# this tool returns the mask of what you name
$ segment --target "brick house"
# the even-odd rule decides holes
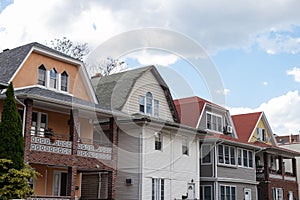
[[[257,189],[258,200],[262,199],[265,200],[281,200],[286,199],[290,200],[294,199],[298,199],[298,190],[297,175],[296,156],[300,155],[298,152],[280,147],[277,143],[264,112],[256,112],[254,113],[250,113],[238,115],[233,115],[232,118],[239,137],[243,141],[261,147],[261,151],[257,152],[255,156],[256,170],[256,179],[259,183]],[[290,163],[290,167],[286,167],[285,163]]]
[[[38,43],[31,43],[10,50],[6,50],[0,53],[0,83],[12,82],[14,86],[18,109],[23,121],[23,131],[25,143],[25,151],[24,160],[42,175],[30,183],[35,191],[34,199],[45,199],[49,198],[72,199],[78,198],[85,199],[115,199],[116,167],[116,161],[117,127],[113,116],[118,116],[118,111],[112,115],[111,111],[102,108],[99,104],[82,62],[65,55]],[[2,111],[3,93],[3,87],[1,87],[0,112]]]

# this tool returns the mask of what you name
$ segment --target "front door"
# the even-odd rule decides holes
[[[195,183],[188,183],[188,199],[195,199]]]
[[[247,200],[251,200],[251,189],[244,189],[244,199]]]

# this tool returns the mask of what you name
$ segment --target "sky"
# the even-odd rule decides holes
[[[136,1],[130,0],[126,1],[72,0],[53,0],[49,1],[31,0],[0,0],[0,49],[13,48],[31,42],[39,42],[44,44],[56,38],[66,37],[78,43],[87,42],[91,52],[104,42],[115,36],[133,30],[154,27],[176,32],[189,38],[203,48],[204,51],[219,74],[223,85],[222,94],[226,96],[224,106],[229,109],[231,114],[237,114],[260,111],[264,111],[274,133],[278,135],[296,134],[300,133],[300,96],[299,92],[300,80],[300,0],[270,0],[266,1],[240,0],[223,1],[213,0],[208,1],[200,0],[154,0],[150,1],[142,0]],[[217,91],[211,91],[205,77],[195,72],[188,59],[173,53],[156,49],[152,50],[140,49],[122,56],[129,68],[153,64],[157,66],[171,89],[174,98],[179,98],[196,95],[212,101],[212,93]],[[162,41],[175,46],[184,47],[173,41]],[[174,77],[182,77],[184,83],[178,83]],[[190,90],[183,89],[183,85],[190,85]]]

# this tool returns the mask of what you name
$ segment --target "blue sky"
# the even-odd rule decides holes
[[[30,0],[0,0],[0,49],[11,48],[35,41],[42,43],[65,36],[76,42],[88,42],[91,51],[112,37],[130,30],[153,27],[171,30],[175,31],[190,38],[202,47],[219,73],[223,82],[225,99],[225,106],[234,114],[257,111],[264,111],[275,133],[280,135],[287,134],[297,134],[300,130],[300,96],[298,92],[300,84],[300,13],[298,9],[300,5],[299,0],[290,0],[282,1],[274,0],[253,2],[249,0],[242,1],[236,0],[226,1],[218,0],[204,1],[192,0],[183,2],[179,0],[127,1],[96,1],[90,0],[82,1],[78,0],[68,1],[54,0],[50,1]],[[211,92],[207,86],[204,78],[199,75],[187,61],[173,54],[169,54],[158,50],[154,51],[140,50],[122,57],[127,63],[130,68],[152,64],[159,66],[159,70],[165,78],[175,98],[196,95],[211,100]],[[165,43],[172,42],[174,47],[184,48],[184,44],[178,44],[174,41],[164,41]],[[116,44],[116,48],[131,41],[127,41],[121,44]],[[185,83],[176,79],[181,77]],[[185,86],[190,86],[191,90],[187,90]]]

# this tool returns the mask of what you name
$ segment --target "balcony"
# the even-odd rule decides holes
[[[65,155],[72,155],[72,148],[73,142],[68,140],[68,135],[64,134],[53,133],[53,135],[47,134],[46,135],[44,131],[35,132],[31,137],[30,151],[38,151],[42,152],[55,153]],[[112,144],[109,142],[105,142],[95,141],[91,139],[86,138],[82,138],[78,141],[77,148],[77,156],[107,160],[112,160]]]

